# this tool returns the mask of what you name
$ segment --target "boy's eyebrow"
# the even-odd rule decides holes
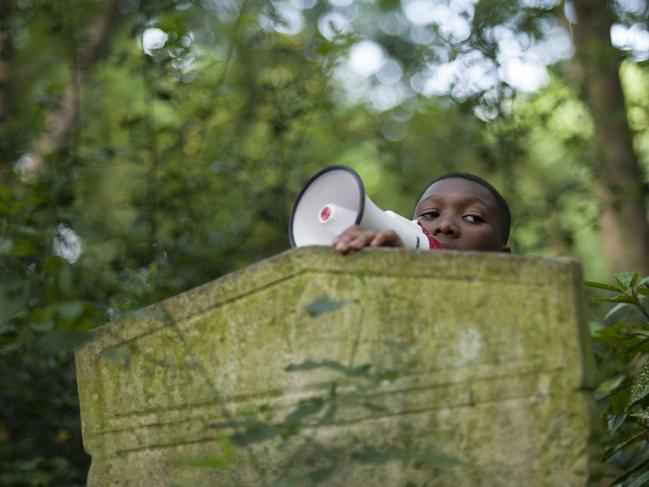
[[[468,205],[473,204],[477,202],[484,206],[490,211],[496,211],[496,205],[490,205],[488,202],[476,195],[471,194],[467,196],[466,204]],[[436,197],[435,193],[425,198],[420,199],[415,208],[415,211],[419,210],[422,205],[429,200],[434,200],[430,202],[434,204]]]

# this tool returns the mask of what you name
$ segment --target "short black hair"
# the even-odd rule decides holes
[[[429,183],[422,192],[416,201],[415,208],[428,189],[434,184],[442,180],[449,179],[465,179],[476,183],[487,189],[495,199],[499,210],[501,211],[504,221],[501,230],[501,236],[506,244],[509,238],[511,223],[511,214],[509,206],[503,196],[486,180],[474,174],[461,172],[455,172],[446,174],[445,174],[436,178]]]

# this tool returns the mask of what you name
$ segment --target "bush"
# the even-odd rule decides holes
[[[602,409],[606,433],[603,438],[605,461],[617,475],[612,484],[627,487],[639,487],[649,482],[649,314],[648,306],[649,288],[649,277],[640,278],[638,274],[628,272],[616,274],[616,285],[587,281],[585,285],[608,292],[608,297],[592,299],[593,302],[606,303],[609,308],[601,322],[591,322],[591,331],[594,341],[595,356],[604,379],[594,393]]]

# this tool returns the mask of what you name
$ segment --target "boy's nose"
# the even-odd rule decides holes
[[[454,236],[454,237],[458,235],[458,229],[457,225],[453,222],[451,218],[440,218],[437,223],[438,224],[433,235],[438,234],[442,234],[448,236]]]

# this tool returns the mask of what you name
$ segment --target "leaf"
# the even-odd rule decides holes
[[[604,318],[604,321],[607,321],[616,314],[625,308],[628,309],[628,304],[624,303],[619,303],[608,311]]]
[[[649,330],[648,330],[641,328],[632,328],[629,330],[629,334],[636,336],[641,336],[649,338]]]
[[[620,293],[624,290],[609,284],[593,281],[585,280],[583,284],[589,287],[603,289],[612,291]]]
[[[625,338],[624,332],[620,329],[624,326],[622,323],[617,323],[612,326],[601,326],[593,330],[594,331],[593,338],[595,342],[607,345],[607,347],[615,347],[619,342]]]
[[[642,295],[645,296],[649,297],[649,288],[647,287],[641,287],[637,289],[637,292]]]
[[[607,327],[601,323],[591,320],[588,323],[589,331],[591,336],[594,337],[600,333],[601,332],[607,329]]]
[[[630,466],[626,467],[624,473],[616,478],[611,485],[618,487],[623,486],[628,487],[628,484],[623,484],[621,483],[630,477],[638,471],[642,471],[644,476],[644,472],[649,471],[645,468],[649,465],[649,461],[645,458],[640,457],[640,460]]]
[[[605,461],[607,462],[615,456],[615,454],[629,445],[635,442],[642,440],[645,435],[645,431],[641,431],[627,438],[624,438],[624,440],[616,445],[615,447],[607,451],[607,457]]]
[[[318,54],[323,55],[327,55],[333,52],[335,48],[335,46],[331,43],[321,43],[317,48],[317,50]]]
[[[0,241],[0,255],[2,255],[9,254],[12,250],[14,246],[14,244],[12,240],[8,239],[4,239]]]
[[[632,287],[637,283],[639,277],[637,272],[624,272],[615,274],[615,277],[619,284],[625,289]]]
[[[6,323],[4,323],[0,322],[0,337],[4,334],[11,333],[15,331],[16,331],[16,327],[13,325]]]
[[[624,382],[627,376],[622,374],[609,379],[608,379],[600,384],[594,393],[595,398],[598,400],[605,398],[617,391]]]
[[[616,415],[609,415],[607,419],[607,424],[609,431],[611,434],[618,430],[624,423],[629,414],[627,413]]]
[[[39,332],[45,332],[54,329],[55,325],[55,323],[51,320],[41,320],[39,321],[31,322],[29,326],[33,330]]]
[[[632,480],[631,482],[627,483],[625,487],[640,487],[645,486],[648,481],[649,483],[649,471],[647,471]]]
[[[325,297],[321,297],[306,306],[306,310],[309,315],[313,317],[326,313],[337,310],[349,304],[358,301],[356,300],[348,300],[332,301]]]
[[[637,412],[631,413],[630,416],[638,419],[638,422],[644,426],[647,427],[649,426],[649,409],[645,409]]]
[[[632,385],[630,391],[630,405],[646,397],[649,393],[649,361],[643,365],[643,366],[638,374],[633,378]]]
[[[596,302],[619,303],[635,303],[634,297],[624,294],[620,294],[611,298],[596,298],[592,299],[592,302]]]
[[[43,334],[38,341],[41,346],[47,351],[51,352],[70,351],[82,345],[93,338],[92,334],[87,332],[73,331],[51,331]]]
[[[84,308],[83,303],[79,301],[72,301],[56,305],[56,310],[61,318],[69,320],[73,320],[77,318],[82,315]]]
[[[72,289],[73,281],[72,272],[70,266],[65,261],[65,264],[61,266],[57,274],[57,282],[59,286],[62,291],[67,292]]]
[[[22,296],[14,298],[8,298],[1,288],[0,291],[0,323],[4,323],[16,315],[23,310],[24,304],[24,299]]]
[[[2,272],[0,272],[0,288],[4,289],[5,292],[18,291],[22,289],[26,286],[26,282],[20,273],[12,269],[2,269]]]
[[[25,256],[37,254],[38,250],[34,246],[28,239],[20,238],[15,240],[12,248],[12,252],[11,252],[13,256]]]

